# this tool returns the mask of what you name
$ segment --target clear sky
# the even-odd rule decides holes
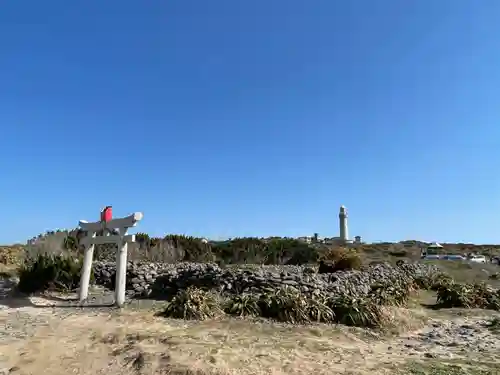
[[[338,236],[338,208],[342,203],[349,209],[350,235],[360,235],[367,241],[417,239],[432,241],[500,243],[500,1],[496,0],[349,0],[274,0],[50,1],[3,1],[0,11],[0,201],[3,210],[0,220],[0,244],[24,240],[45,230],[75,227],[79,219],[95,220],[101,207],[111,203],[117,216],[143,210],[145,217],[137,229],[153,235],[179,233],[216,238],[233,236],[306,235],[318,232],[322,236]]]

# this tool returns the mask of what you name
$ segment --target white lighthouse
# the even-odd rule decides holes
[[[343,204],[340,208],[339,215],[339,222],[340,236],[340,240],[344,243],[348,243],[349,241],[348,228],[348,223],[347,219],[348,217],[347,210]]]

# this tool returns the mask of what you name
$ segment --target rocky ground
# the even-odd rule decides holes
[[[465,310],[455,309],[436,311],[425,309],[417,304],[411,309],[394,309],[394,329],[384,334],[355,328],[321,325],[301,327],[256,320],[227,319],[202,322],[188,322],[159,318],[153,313],[161,301],[133,300],[124,310],[116,310],[111,305],[113,298],[111,293],[98,288],[92,292],[88,308],[77,308],[72,296],[43,296],[24,298],[12,296],[13,280],[3,279],[0,288],[0,374],[163,374],[410,374],[459,375],[500,374],[500,333],[488,325],[494,317],[500,318],[500,314],[483,310]]]

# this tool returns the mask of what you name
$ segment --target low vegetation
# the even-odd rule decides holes
[[[221,305],[215,295],[209,292],[194,287],[190,287],[184,290],[181,290],[173,297],[171,301],[167,302],[164,311],[160,315],[179,319],[194,320],[204,320],[216,317],[222,313]]]
[[[320,264],[320,273],[333,273],[339,271],[354,270],[358,270],[363,266],[363,261],[358,251],[351,249],[339,247],[340,248],[335,248],[327,249],[321,253],[319,258]]]
[[[457,288],[457,284],[451,284],[449,279],[443,276],[416,283],[411,280],[388,284],[382,282],[372,286],[369,294],[364,298],[346,294],[332,294],[321,292],[306,294],[300,292],[294,288],[282,288],[264,293],[256,294],[248,293],[226,297],[191,287],[178,293],[167,305],[162,315],[167,317],[189,319],[203,319],[216,316],[221,316],[222,311],[226,314],[241,317],[259,317],[292,324],[303,324],[316,322],[325,323],[337,323],[351,326],[377,328],[384,328],[390,320],[391,311],[385,307],[407,307],[413,294],[418,292],[419,288],[429,289],[434,288],[438,290],[438,298],[437,302],[447,307],[479,307],[500,309],[488,295],[489,289],[484,289],[474,302],[465,302],[479,291],[478,287],[473,292],[466,289],[467,293],[464,298],[451,295],[453,288]],[[208,312],[213,309],[213,313]]]
[[[387,313],[375,298],[360,299],[346,296],[334,297],[320,293],[309,296],[303,294],[292,288],[282,288],[268,293],[237,295],[226,298],[195,288],[191,287],[179,292],[166,306],[160,315],[171,318],[203,320],[222,316],[223,313],[240,317],[260,317],[274,320],[280,322],[293,324],[322,323],[338,323],[351,326],[366,327],[384,327],[389,318]],[[385,302],[389,305],[395,304],[400,298],[396,296],[392,298],[388,297]]]
[[[41,254],[33,259],[27,259],[18,271],[19,279],[19,283],[18,288],[20,292],[29,294],[40,291],[48,290],[71,291],[77,288],[80,282],[81,266],[81,258],[65,256],[58,256],[46,254]],[[91,282],[93,276],[91,274]]]
[[[384,328],[390,321],[391,310],[385,307],[408,307],[413,295],[422,290],[436,291],[436,308],[473,308],[490,309],[500,311],[500,290],[482,283],[469,284],[458,283],[445,274],[437,274],[419,278],[415,280],[403,280],[399,282],[388,284],[383,282],[371,286],[371,290],[365,299],[348,294],[338,295],[321,292],[305,295],[293,288],[284,288],[260,294],[244,294],[225,298],[218,296],[205,297],[211,294],[192,288],[182,292],[183,298],[175,298],[164,311],[163,316],[175,318],[180,316],[175,312],[184,310],[183,304],[188,304],[192,309],[195,305],[201,312],[190,316],[208,316],[208,304],[220,317],[220,313],[242,317],[260,317],[293,324],[302,324],[315,322],[328,323],[338,323],[351,326],[377,328]],[[197,303],[187,302],[193,300],[199,301]],[[198,298],[202,294],[205,299]]]
[[[321,293],[303,294],[292,288],[283,288],[259,294],[216,295],[209,291],[190,287],[179,291],[165,306],[162,315],[173,318],[202,320],[227,315],[242,317],[256,317],[294,324],[316,322],[341,324],[365,327],[383,327],[387,320],[387,306],[407,307],[412,295],[420,290],[430,290],[436,292],[436,307],[478,308],[500,310],[500,291],[483,283],[457,282],[456,278],[444,273],[438,273],[429,276],[388,284],[381,280],[380,284],[372,285],[368,297],[360,298],[348,294],[338,295]],[[137,237],[137,248],[132,249],[133,258],[145,253],[150,260],[153,252],[164,255],[158,257],[171,261],[216,262],[222,265],[239,264],[277,264],[300,265],[320,263],[318,273],[334,273],[340,271],[358,270],[375,258],[366,256],[375,248],[371,247],[357,249],[333,248],[318,244],[309,244],[288,238],[240,238],[219,242],[209,242],[199,238],[179,235],[169,235],[162,238],[152,238],[144,233],[138,233]],[[37,250],[25,252],[22,264],[18,270],[20,292],[31,293],[49,289],[68,291],[76,289],[80,281],[81,259],[79,240],[83,235],[80,231],[63,237],[62,248],[52,252]],[[396,249],[387,252],[386,256],[394,258],[401,265],[409,256],[408,249]],[[13,263],[16,257],[3,255],[2,261]],[[472,267],[458,264],[454,267]],[[310,272],[317,272],[312,267]],[[462,273],[457,269],[458,276]]]
[[[347,294],[329,294],[322,292],[303,294],[292,287],[273,290],[259,294],[245,294],[229,296],[216,295],[209,291],[191,287],[180,290],[167,304],[161,315],[173,318],[203,320],[225,315],[244,317],[260,317],[293,324],[301,324],[313,322],[334,323],[363,327],[383,327],[388,319],[386,306],[406,307],[412,295],[419,290],[431,290],[436,292],[436,306],[446,308],[456,307],[463,308],[478,308],[500,310],[500,291],[483,283],[459,283],[444,273],[436,273],[414,279],[410,278],[402,278],[399,282],[388,284],[383,281],[371,286],[371,290],[365,298]],[[81,269],[81,255],[65,255],[39,254],[32,258],[28,257],[19,270],[19,290],[24,293],[31,293],[48,289],[70,291],[78,287]],[[339,249],[327,249],[317,253],[320,263],[319,272],[334,273],[340,271],[356,270],[362,268],[362,259],[358,251],[341,248]],[[270,244],[263,245],[260,239],[246,240],[240,239],[225,244],[226,248],[220,254],[228,256],[231,248],[256,248],[260,246],[271,253],[285,253],[284,244],[290,244],[293,249],[295,242],[281,239],[272,240]],[[198,249],[190,254],[202,252],[206,244],[201,244],[189,238],[180,239],[172,237],[172,241],[176,240],[196,243]]]
[[[264,238],[248,237],[231,239],[224,241],[209,241],[205,239],[191,236],[170,234],[163,237],[152,237],[145,233],[137,233],[136,238],[137,242],[129,246],[129,259],[172,263],[185,261],[198,262],[216,262],[220,264],[277,264],[298,265],[317,263],[321,258],[326,261],[328,256],[324,254],[331,250],[331,246],[319,242],[307,243],[291,238],[276,237]],[[82,248],[80,241],[85,236],[85,232],[78,230],[63,231],[59,230],[39,235],[31,241],[29,246],[17,246],[16,250],[10,253],[20,253],[19,248],[27,250],[30,256],[47,252],[56,254],[80,252]],[[403,241],[399,243],[382,243],[362,244],[357,246],[357,251],[363,260],[378,261],[388,261],[395,264],[398,259],[413,260],[420,259],[420,249],[426,245],[418,241]],[[442,244],[444,253],[461,254],[469,252],[476,252],[488,256],[500,254],[500,245]],[[97,245],[94,255],[101,260],[110,260],[113,245]],[[0,248],[0,263],[5,263],[2,259],[7,249],[12,247]],[[9,255],[10,261],[17,261],[15,256]]]
[[[441,285],[437,291],[437,303],[440,307],[449,308],[455,307],[460,308],[478,308],[496,310],[500,310],[500,291],[491,287],[484,283],[463,284],[452,282]]]

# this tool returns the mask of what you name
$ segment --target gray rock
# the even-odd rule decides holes
[[[418,277],[424,277],[439,272],[436,267],[417,263],[406,263],[398,267],[393,267],[388,264],[378,264],[367,267],[360,271],[343,271],[332,274],[318,274],[312,271],[310,267],[292,266],[257,266],[250,269],[246,266],[223,269],[216,264],[194,263],[180,263],[174,264],[143,262],[129,262],[127,269],[127,285],[128,293],[134,295],[141,295],[145,293],[160,295],[171,294],[177,290],[193,286],[203,287],[226,293],[241,293],[249,291],[262,292],[286,286],[292,286],[308,294],[323,292],[336,295],[341,294],[360,296],[366,296],[370,291],[372,285],[380,283],[410,282]],[[115,275],[115,262],[99,262],[93,264],[95,279],[96,284],[109,288],[113,287]]]

